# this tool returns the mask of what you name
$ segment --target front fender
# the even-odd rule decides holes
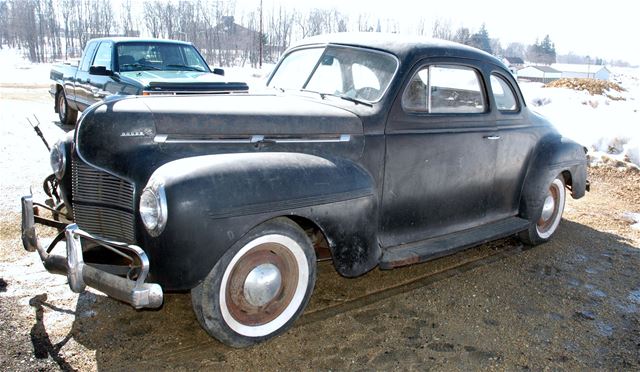
[[[158,168],[148,181],[164,183],[168,209],[166,229],[156,238],[147,236],[154,279],[169,289],[187,289],[196,285],[209,271],[226,250],[256,225],[274,217],[291,215],[302,216],[324,225],[323,230],[334,247],[351,235],[363,240],[359,246],[375,245],[374,230],[368,229],[365,235],[358,231],[348,231],[347,226],[362,230],[362,225],[372,221],[376,208],[371,176],[362,168],[350,161],[342,159],[327,159],[312,155],[296,153],[239,153],[191,157],[170,162]],[[375,253],[368,255],[359,253],[368,265],[378,259]],[[341,232],[334,237],[333,231]],[[363,223],[353,223],[354,219]]]

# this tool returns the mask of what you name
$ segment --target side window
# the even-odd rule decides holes
[[[458,66],[430,66],[430,102],[429,113],[481,113],[485,111],[485,104],[480,81],[477,72],[470,68]]]
[[[486,105],[481,82],[478,73],[473,69],[468,67],[448,65],[432,65],[424,68],[414,75],[403,93],[402,104],[405,110],[411,112],[438,113],[482,113],[486,111]]]
[[[88,45],[85,49],[80,66],[80,70],[85,72],[89,70],[91,63],[97,44],[96,42],[92,42],[88,44]]]
[[[428,89],[429,68],[427,67],[415,73],[403,94],[402,103],[404,109],[411,112],[421,112],[425,113],[428,112]]]
[[[501,111],[517,111],[518,109],[517,101],[512,87],[504,78],[498,75],[492,74],[490,80],[491,86],[493,93],[494,99],[496,103],[497,109]]]
[[[103,66],[107,68],[107,69],[111,69],[112,49],[112,44],[108,42],[104,42],[100,44],[100,45],[96,53],[92,66]]]

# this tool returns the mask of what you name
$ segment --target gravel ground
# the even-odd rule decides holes
[[[46,273],[35,255],[23,251],[20,244],[18,199],[31,184],[36,192],[42,179],[48,172],[47,153],[22,118],[28,113],[37,113],[47,136],[60,135],[46,90],[1,90],[0,111],[3,126],[0,146],[4,155],[0,171],[13,177],[2,177],[0,204],[4,211],[0,232],[0,370],[209,369],[423,369],[453,370],[484,369],[510,370],[603,369],[607,370],[640,369],[640,235],[628,213],[640,213],[640,174],[606,168],[591,169],[592,192],[579,201],[569,200],[559,231],[552,242],[533,248],[520,245],[515,239],[506,239],[477,247],[456,255],[393,271],[375,270],[360,278],[348,279],[338,276],[327,261],[319,265],[319,280],[306,313],[286,335],[249,349],[233,350],[210,338],[200,329],[193,314],[188,294],[169,294],[162,309],[155,311],[137,311],[91,290],[76,296],[68,289],[65,278]]]

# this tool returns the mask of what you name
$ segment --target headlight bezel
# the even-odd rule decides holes
[[[166,195],[164,184],[160,182],[155,182],[152,180],[143,190],[140,197],[139,206],[139,214],[143,224],[148,233],[153,237],[156,237],[160,235],[164,229],[167,223],[168,211]]]
[[[67,163],[66,149],[63,141],[59,141],[51,148],[50,155],[50,165],[56,178],[61,181],[65,174]]]

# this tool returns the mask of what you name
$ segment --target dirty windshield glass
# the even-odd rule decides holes
[[[206,63],[192,46],[188,45],[165,43],[125,43],[117,46],[117,53],[119,72],[149,70],[160,70],[193,71],[208,72],[210,71]]]
[[[311,91],[323,94],[350,98],[370,102],[376,102],[381,98],[391,81],[397,67],[397,59],[386,53],[359,48],[328,46],[329,47],[303,49],[295,51],[286,56],[279,66],[269,82],[270,87],[286,90],[290,89]]]

